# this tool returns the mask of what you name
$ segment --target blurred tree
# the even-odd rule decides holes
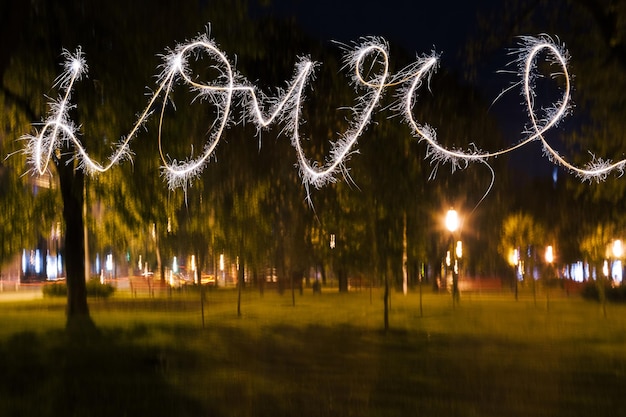
[[[71,117],[79,125],[84,125],[82,132],[91,155],[106,157],[117,137],[132,126],[134,114],[145,106],[143,95],[144,86],[159,64],[157,53],[174,42],[199,32],[206,23],[214,18],[217,26],[233,34],[232,40],[238,39],[242,31],[233,31],[230,23],[246,18],[244,2],[212,2],[210,6],[188,2],[172,5],[137,2],[121,7],[117,4],[92,1],[69,5],[62,2],[34,1],[29,8],[9,6],[7,16],[20,17],[22,30],[10,33],[13,42],[6,49],[8,59],[3,59],[0,66],[2,81],[0,88],[6,101],[30,121],[40,120],[45,112],[44,92],[48,91],[56,74],[54,64],[63,47],[70,49],[82,44],[92,71],[91,80],[79,86],[73,97],[78,104]],[[150,151],[150,145],[144,146],[132,146],[151,171],[137,184],[121,193],[110,194],[111,190],[122,190],[119,184],[132,177],[114,174],[99,179],[93,191],[104,191],[108,200],[104,201],[105,226],[116,224],[110,245],[128,245],[127,229],[121,225],[141,222],[159,226],[157,239],[166,234],[164,226],[171,212],[166,189],[158,178],[158,154]],[[65,245],[70,255],[65,257],[68,285],[68,327],[74,322],[90,322],[85,290],[84,196],[86,179],[82,171],[76,169],[70,144],[54,157],[55,172],[60,184],[66,230]],[[131,206],[129,210],[111,210],[126,205]],[[132,166],[120,168],[127,173],[132,172]],[[98,196],[91,196],[97,202]]]
[[[603,269],[610,269],[608,262],[611,257],[611,246],[617,234],[617,230],[613,224],[599,224],[582,237],[580,244],[581,251],[586,261],[591,266],[589,279],[594,278],[597,286],[598,292],[604,315],[606,316],[606,289],[610,272]]]
[[[0,268],[8,261],[12,260],[25,248],[35,247],[39,239],[50,234],[54,224],[60,221],[60,217],[55,212],[55,205],[59,203],[55,189],[59,188],[54,178],[48,177],[37,180],[30,176],[21,175],[25,170],[25,159],[20,150],[20,143],[16,141],[15,132],[24,132],[28,130],[29,124],[28,116],[22,111],[17,110],[15,103],[21,98],[8,89],[0,88],[0,117],[2,129],[0,129],[0,155],[12,155],[0,162]],[[6,76],[6,83],[10,84],[14,81],[11,76]],[[22,75],[27,77],[28,71],[24,71]],[[10,65],[7,61],[4,65]]]
[[[517,250],[518,256],[518,261],[522,264],[523,278],[527,285],[532,285],[534,295],[535,293],[535,267],[540,256],[539,247],[543,247],[546,243],[548,238],[545,231],[544,227],[539,223],[530,215],[522,212],[518,212],[509,215],[504,220],[502,224],[499,252],[506,261],[508,259],[512,250]],[[514,283],[515,295],[517,299],[517,277],[514,277]]]
[[[592,266],[590,272],[597,280],[604,275],[603,270],[604,262],[611,257],[610,252],[611,245],[616,236],[616,228],[611,224],[605,225],[599,224],[587,233],[580,242],[581,250],[586,261]]]
[[[50,187],[40,188],[15,175],[14,170],[1,163],[0,168],[0,211],[1,215],[0,222],[0,275],[2,275],[2,268],[6,262],[13,260],[23,249],[35,247],[41,237],[48,238],[58,218],[55,214],[55,205],[57,201],[55,193]]]

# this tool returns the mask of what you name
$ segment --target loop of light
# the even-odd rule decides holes
[[[284,92],[273,98],[260,99],[255,88],[244,81],[237,82],[238,77],[225,55],[208,39],[202,37],[191,43],[180,46],[167,58],[168,64],[162,78],[163,91],[169,94],[178,77],[201,97],[208,98],[219,106],[220,121],[216,130],[211,136],[201,156],[187,161],[169,161],[162,151],[162,123],[166,100],[163,101],[159,131],[159,145],[166,178],[172,188],[186,183],[201,172],[213,153],[229,120],[233,99],[235,95],[246,105],[245,118],[261,129],[267,127],[279,118],[287,123],[285,130],[291,137],[291,142],[296,151],[301,175],[305,184],[320,187],[333,179],[333,174],[341,168],[357,140],[371,119],[371,114],[379,102],[388,76],[388,55],[384,43],[365,43],[353,53],[350,64],[354,66],[355,78],[360,85],[371,90],[363,95],[354,111],[356,119],[340,140],[335,143],[329,160],[325,166],[320,167],[315,163],[308,162],[301,144],[301,139],[299,130],[301,109],[304,98],[304,89],[313,70],[314,63],[303,59],[297,66],[298,71]],[[217,60],[221,79],[225,80],[223,85],[200,84],[192,79],[187,65],[188,57],[197,49],[202,50]],[[363,66],[371,55],[382,68],[382,74],[366,79],[363,74]],[[270,102],[269,111],[264,115],[265,102]]]
[[[316,162],[309,162],[302,147],[299,127],[305,88],[316,64],[304,58],[296,65],[296,73],[285,89],[275,97],[266,97],[234,70],[226,55],[204,34],[192,41],[179,45],[166,55],[158,86],[129,134],[120,140],[107,163],[102,164],[91,159],[77,136],[77,130],[69,116],[71,92],[75,82],[85,74],[87,69],[84,57],[80,49],[73,55],[65,52],[65,71],[56,82],[62,92],[61,98],[50,104],[50,113],[37,136],[27,135],[26,153],[33,172],[41,175],[49,170],[50,158],[65,145],[73,145],[78,166],[91,174],[103,172],[125,159],[131,159],[129,144],[149,117],[158,100],[162,96],[158,133],[158,141],[163,173],[170,188],[185,187],[201,173],[214,153],[225,129],[232,121],[231,110],[236,98],[244,107],[244,120],[254,123],[260,130],[274,123],[282,122],[296,152],[300,174],[307,189],[311,185],[317,188],[335,180],[334,175],[339,171],[348,174],[344,165],[351,154],[359,137],[367,127],[385,89],[392,86],[402,85],[398,107],[416,137],[427,142],[427,158],[436,163],[451,163],[452,169],[465,167],[470,162],[487,163],[488,159],[510,152],[536,140],[541,141],[545,153],[551,161],[564,167],[584,179],[603,179],[613,170],[623,172],[626,159],[615,163],[595,159],[586,169],[571,164],[549,145],[544,135],[564,117],[570,105],[570,77],[567,67],[567,52],[548,37],[523,37],[518,60],[523,88],[522,94],[526,103],[531,128],[526,139],[511,147],[494,152],[484,152],[475,148],[468,150],[446,148],[437,141],[435,130],[429,126],[419,124],[414,118],[412,110],[416,103],[417,89],[430,77],[437,67],[437,57],[433,55],[421,58],[392,77],[389,73],[388,46],[383,40],[376,38],[367,39],[347,51],[345,61],[353,70],[352,79],[356,87],[366,89],[352,109],[354,119],[338,141],[334,142],[327,161],[321,166]],[[163,120],[169,96],[177,82],[181,82],[200,97],[218,106],[218,121],[199,156],[182,161],[170,157],[163,152]],[[549,112],[547,117],[541,119],[535,114],[533,82],[538,55],[545,52],[561,69],[565,84],[562,98]],[[219,73],[216,83],[201,83],[195,80],[188,65],[189,56],[195,56],[197,60],[203,52],[218,63],[214,66]],[[380,73],[371,75],[373,68],[378,68]]]
[[[570,163],[555,150],[544,137],[545,133],[562,121],[571,105],[571,77],[568,70],[568,54],[564,47],[559,46],[549,36],[533,37],[523,37],[518,55],[523,96],[526,104],[531,127],[527,137],[518,143],[507,148],[492,152],[483,152],[475,148],[467,151],[460,149],[448,149],[437,141],[435,130],[427,125],[421,125],[415,121],[412,111],[415,104],[416,91],[421,85],[419,78],[413,81],[403,97],[404,102],[403,113],[415,136],[427,142],[428,149],[426,157],[437,163],[451,163],[452,169],[461,168],[471,162],[479,162],[486,163],[487,160],[513,151],[537,140],[541,142],[544,152],[550,161],[561,166],[585,180],[604,180],[613,170],[623,174],[626,163],[626,159],[615,162],[595,158],[583,168]],[[564,80],[563,97],[551,109],[547,109],[547,116],[541,120],[536,114],[534,104],[535,91],[533,82],[536,76],[534,72],[539,54],[544,52],[551,57],[553,63],[561,67],[561,75]]]

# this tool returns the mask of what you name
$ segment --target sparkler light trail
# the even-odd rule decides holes
[[[453,171],[457,168],[462,168],[472,161],[486,163],[490,159],[513,151],[537,140],[541,142],[544,154],[552,162],[563,167],[584,180],[604,180],[611,172],[616,171],[622,176],[626,163],[626,159],[615,162],[594,158],[584,169],[569,162],[554,149],[545,138],[545,132],[559,124],[567,114],[571,106],[571,77],[568,70],[569,55],[564,46],[560,45],[547,35],[537,37],[526,36],[521,38],[520,47],[516,52],[517,56],[518,72],[522,80],[515,85],[522,85],[522,95],[526,104],[531,127],[526,130],[527,137],[513,146],[494,152],[484,152],[476,148],[465,151],[461,149],[447,149],[437,141],[435,129],[427,125],[421,125],[415,121],[412,111],[415,104],[416,91],[420,86],[420,80],[416,79],[408,86],[400,96],[403,102],[402,112],[414,135],[427,143],[428,148],[426,158],[430,158],[434,164],[450,163]],[[537,116],[534,104],[535,100],[534,82],[537,77],[536,66],[538,58],[544,52],[552,64],[558,65],[561,70],[560,74],[564,80],[563,97],[550,108],[544,109],[545,116],[541,118]]]
[[[165,175],[171,188],[185,186],[190,180],[200,174],[216,147],[228,122],[233,101],[237,99],[246,110],[244,114],[245,120],[255,124],[260,130],[280,120],[285,123],[284,132],[290,136],[291,142],[296,151],[300,174],[306,186],[320,187],[330,181],[334,181],[334,174],[338,171],[346,172],[344,165],[358,138],[370,122],[372,113],[379,102],[389,76],[387,44],[377,39],[366,40],[347,54],[347,64],[354,68],[353,81],[357,87],[367,89],[353,109],[355,118],[341,138],[333,144],[328,162],[320,167],[317,163],[308,161],[301,146],[301,137],[299,129],[302,104],[304,100],[304,90],[316,64],[306,59],[301,59],[296,66],[296,74],[286,89],[275,97],[266,97],[261,94],[242,77],[235,73],[226,56],[205,35],[192,42],[178,47],[166,56],[166,64],[161,75],[161,87],[168,95],[179,78],[201,97],[209,100],[218,105],[221,118],[219,125],[208,141],[201,156],[185,161],[168,161],[165,155],[161,152]],[[224,82],[212,84],[202,84],[193,80],[188,65],[188,57],[198,51],[204,52],[217,61],[220,74],[217,78]],[[368,78],[364,75],[366,65],[380,68],[380,74],[375,74]],[[159,143],[162,150],[162,135],[159,127]],[[164,99],[161,114],[163,116],[166,101]],[[268,112],[263,112],[263,108],[269,108]]]
[[[355,148],[358,139],[368,126],[386,88],[398,86],[398,103],[394,108],[401,113],[415,137],[427,143],[427,156],[434,164],[449,163],[453,170],[463,168],[472,162],[488,163],[488,159],[510,152],[536,140],[541,141],[545,154],[551,161],[564,167],[584,179],[602,180],[613,170],[623,173],[626,159],[615,163],[595,159],[584,169],[570,163],[551,147],[544,135],[564,118],[570,106],[570,77],[567,67],[568,55],[565,49],[548,36],[522,38],[517,56],[522,89],[530,121],[527,137],[514,146],[494,152],[483,152],[473,145],[471,150],[449,149],[438,143],[435,128],[417,123],[413,115],[418,89],[428,81],[437,68],[439,58],[434,54],[422,57],[396,74],[389,74],[388,44],[380,38],[368,38],[351,46],[345,46],[345,66],[352,70],[351,81],[356,91],[363,91],[352,108],[353,119],[339,139],[333,143],[328,159],[322,164],[308,160],[301,145],[301,112],[305,97],[304,90],[313,74],[316,63],[304,58],[298,60],[292,80],[274,97],[267,97],[236,71],[228,58],[208,36],[203,34],[191,41],[177,46],[165,54],[157,87],[129,134],[121,139],[106,164],[92,160],[78,137],[78,129],[69,117],[71,93],[75,83],[86,74],[87,68],[81,49],[74,54],[64,51],[65,70],[55,83],[61,92],[60,98],[50,103],[50,113],[38,134],[24,136],[27,141],[24,151],[33,172],[40,175],[49,170],[50,158],[65,145],[73,145],[79,168],[93,174],[106,171],[119,162],[131,158],[130,143],[137,135],[140,128],[160,104],[158,138],[163,174],[170,188],[186,187],[202,173],[218,145],[227,126],[245,121],[255,124],[259,130],[281,122],[296,152],[301,178],[308,192],[311,185],[317,188],[336,180],[337,171],[348,175],[345,165]],[[202,99],[213,103],[217,108],[218,118],[199,156],[178,161],[163,152],[163,119],[170,95],[178,84],[183,84]],[[561,68],[560,74],[564,79],[563,97],[542,117],[538,116],[534,107],[534,84],[537,60],[544,55]],[[205,57],[212,59],[218,75],[212,82],[199,82],[189,66],[190,59],[198,60]],[[235,121],[231,115],[234,104],[244,107],[243,120]]]

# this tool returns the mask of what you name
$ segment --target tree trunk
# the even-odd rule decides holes
[[[205,288],[202,284],[202,272],[205,260],[204,257],[204,253],[202,249],[196,248],[194,251],[196,259],[195,271],[194,269],[193,274],[192,280],[195,284],[197,277],[197,283],[199,286],[200,299],[202,328],[206,327],[205,326],[205,307],[206,297]],[[202,242],[204,240],[198,239]],[[217,282],[217,276],[216,278],[216,284]]]
[[[237,273],[237,284],[238,288],[237,307],[237,316],[241,318],[241,302],[242,288],[244,284],[245,270],[244,271],[245,264],[242,259],[240,266],[240,269]]]
[[[74,164],[61,160],[57,164],[61,192],[63,203],[63,217],[66,225],[65,238],[65,251],[67,294],[67,328],[82,324],[93,325],[89,315],[89,309],[87,303],[85,267],[85,250],[83,209],[84,197],[83,191],[84,181],[84,172],[75,169]]]
[[[238,251],[240,255],[237,259],[237,288],[238,292],[237,301],[237,316],[241,318],[241,300],[242,288],[244,284],[245,270],[245,263],[243,254],[244,252],[244,236],[242,231],[239,242],[239,246]]]
[[[348,275],[347,270],[342,267],[341,267],[337,269],[338,288],[339,292],[348,292]]]
[[[606,289],[605,280],[603,272],[603,263],[600,262],[596,268],[596,283],[598,291],[598,295],[604,317],[606,318]]]
[[[264,296],[264,289],[266,281],[266,275],[262,273],[260,274],[259,275],[258,268],[259,267],[255,267],[254,275],[259,288],[260,296]]]
[[[407,266],[408,260],[408,254],[407,231],[407,218],[406,211],[404,211],[403,216],[403,225],[402,248],[402,272],[403,284],[402,286],[404,295],[407,295],[408,289],[408,270]]]
[[[159,276],[160,281],[163,282],[165,281],[165,264],[163,263],[159,235],[160,230],[158,228],[156,223],[154,223],[153,228],[155,247],[155,251],[157,262],[157,269]]]
[[[83,229],[84,251],[84,262],[85,278],[87,281],[90,277],[89,249],[88,230],[87,218],[88,212],[88,207],[87,203],[89,200],[87,192],[88,182],[87,184],[88,178],[84,178],[83,191],[83,212],[82,210],[83,218]]]
[[[388,271],[386,271],[383,278],[384,280],[384,294],[383,298],[384,306],[384,329],[386,333],[389,329],[389,294]]]
[[[291,272],[290,274],[291,278],[291,288],[292,302],[292,306],[296,307],[295,306],[295,272]]]

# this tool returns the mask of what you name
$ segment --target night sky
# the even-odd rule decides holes
[[[473,2],[396,0],[377,0],[348,1],[328,0],[304,1],[277,0],[272,2],[271,12],[278,16],[295,16],[300,25],[312,36],[325,40],[333,40],[345,42],[357,40],[363,36],[381,36],[390,41],[401,45],[408,50],[419,54],[429,52],[434,48],[445,56],[456,57],[464,44],[467,38],[476,28],[476,15],[478,11],[492,8],[498,1],[488,0]]]
[[[501,0],[485,0],[462,2],[449,1],[391,0],[319,0],[315,1],[301,0],[273,0],[269,8],[261,9],[263,13],[279,17],[295,17],[296,21],[309,35],[322,41],[353,42],[364,36],[379,36],[391,42],[391,59],[393,60],[394,46],[399,46],[415,56],[435,51],[440,54],[441,66],[462,74],[466,59],[465,46],[469,40],[481,39],[478,27],[478,15],[484,12],[488,15],[502,7]],[[500,125],[508,143],[516,143],[522,139],[527,117],[517,90],[508,93],[494,102],[490,110]],[[492,101],[516,79],[499,73],[511,59],[504,48],[499,56],[490,57],[493,61],[484,66],[484,72],[479,74],[475,87],[480,89],[486,99]],[[552,176],[554,166],[542,156],[542,151],[539,143],[532,143],[510,155],[513,167],[526,169],[531,176]]]

